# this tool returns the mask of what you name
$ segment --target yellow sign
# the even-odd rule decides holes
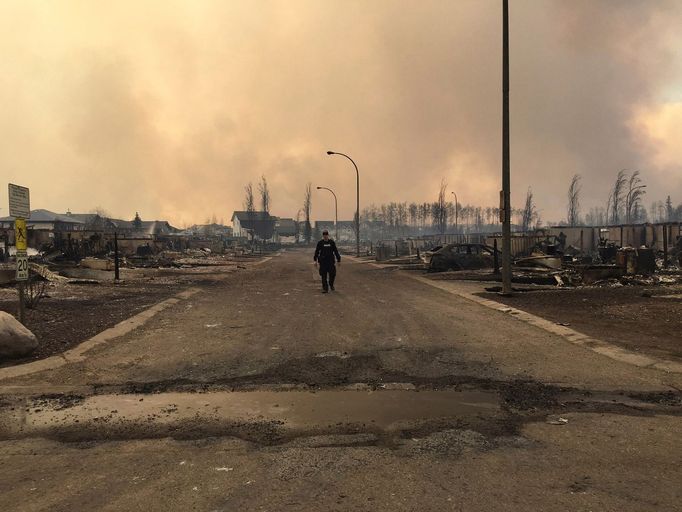
[[[15,246],[17,251],[27,251],[27,231],[26,220],[23,218],[15,218]]]

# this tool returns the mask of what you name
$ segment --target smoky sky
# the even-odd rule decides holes
[[[98,207],[117,217],[165,218],[180,226],[204,221],[213,215],[228,222],[233,210],[242,208],[244,185],[265,175],[271,187],[273,214],[294,218],[302,204],[305,183],[333,188],[339,197],[340,218],[351,218],[355,203],[355,173],[349,161],[324,154],[329,149],[349,153],[361,168],[361,206],[390,201],[434,201],[442,178],[464,204],[496,205],[501,180],[501,2],[496,0],[250,1],[82,1],[38,2],[6,0],[0,6],[0,102],[0,162],[5,180],[31,187],[32,207],[86,212]],[[512,0],[510,4],[511,58],[511,139],[512,201],[520,206],[530,185],[543,220],[565,219],[566,191],[572,174],[583,175],[582,210],[605,205],[611,183],[619,169],[639,169],[647,186],[646,204],[670,196],[682,203],[682,153],[677,142],[682,124],[682,3],[675,1]],[[330,194],[313,190],[313,218],[330,219],[334,213]],[[0,191],[0,214],[6,215],[6,185]]]

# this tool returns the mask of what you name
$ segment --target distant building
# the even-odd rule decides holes
[[[275,227],[277,218],[269,214],[268,212],[258,211],[249,212],[245,211],[235,211],[232,216],[233,230],[233,235],[236,237],[250,238],[255,240],[274,241],[275,237]]]
[[[118,219],[108,218],[96,213],[90,214],[75,214],[67,212],[66,216],[84,222],[84,230],[87,231],[111,233],[116,233],[127,236],[140,237],[161,236],[175,234],[181,231],[166,221],[160,220],[144,221],[140,219],[129,221]]]
[[[338,221],[338,235],[339,241],[345,241],[343,242],[353,241],[356,239],[355,230],[355,221]]]
[[[189,236],[223,237],[229,238],[233,236],[233,228],[231,227],[216,223],[211,223],[209,224],[194,225],[184,230],[182,233]]]
[[[355,226],[354,221],[339,221],[337,227],[333,221],[324,221],[315,221],[315,235],[317,238],[321,237],[322,232],[326,229],[332,238],[336,238],[337,228],[338,228],[338,241],[351,241],[355,240]]]
[[[328,231],[331,237],[335,237],[335,225],[334,221],[323,220],[315,221],[313,237],[317,239],[321,238],[324,230]]]
[[[63,232],[84,231],[86,224],[84,220],[75,218],[71,216],[63,214],[59,214],[43,209],[31,210],[27,223],[28,229],[55,232]],[[0,220],[0,228],[7,229],[14,229],[14,217],[2,217]]]
[[[291,218],[278,218],[275,225],[277,241],[282,244],[295,244],[297,241],[296,237],[297,235],[297,224],[295,220]]]
[[[137,223],[128,220],[114,219],[102,216],[96,213],[55,213],[48,210],[31,210],[31,214],[26,223],[29,230],[53,233],[72,233],[76,232],[91,233],[117,233],[124,236],[146,238],[174,234],[180,231],[172,226],[165,220],[144,220]],[[0,222],[0,229],[14,229],[14,217],[1,217]]]

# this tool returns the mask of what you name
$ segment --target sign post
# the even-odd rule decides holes
[[[15,226],[16,272],[16,279],[18,284],[19,300],[19,322],[24,323],[25,312],[24,311],[25,302],[24,298],[25,288],[25,282],[29,277],[29,269],[27,252],[28,242],[27,224],[26,220],[30,215],[30,193],[28,188],[12,184],[8,184],[9,208],[9,212],[10,216],[15,217],[14,226]]]

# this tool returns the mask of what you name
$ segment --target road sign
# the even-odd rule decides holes
[[[13,217],[28,218],[30,217],[30,194],[28,188],[21,186],[12,184],[8,184],[9,208],[9,215]]]
[[[15,246],[17,251],[27,251],[27,231],[26,220],[23,218],[15,218]]]
[[[16,261],[17,265],[16,274],[16,281],[24,281],[28,280],[29,274],[29,269],[28,258],[27,254],[25,250],[17,251],[16,254]]]

